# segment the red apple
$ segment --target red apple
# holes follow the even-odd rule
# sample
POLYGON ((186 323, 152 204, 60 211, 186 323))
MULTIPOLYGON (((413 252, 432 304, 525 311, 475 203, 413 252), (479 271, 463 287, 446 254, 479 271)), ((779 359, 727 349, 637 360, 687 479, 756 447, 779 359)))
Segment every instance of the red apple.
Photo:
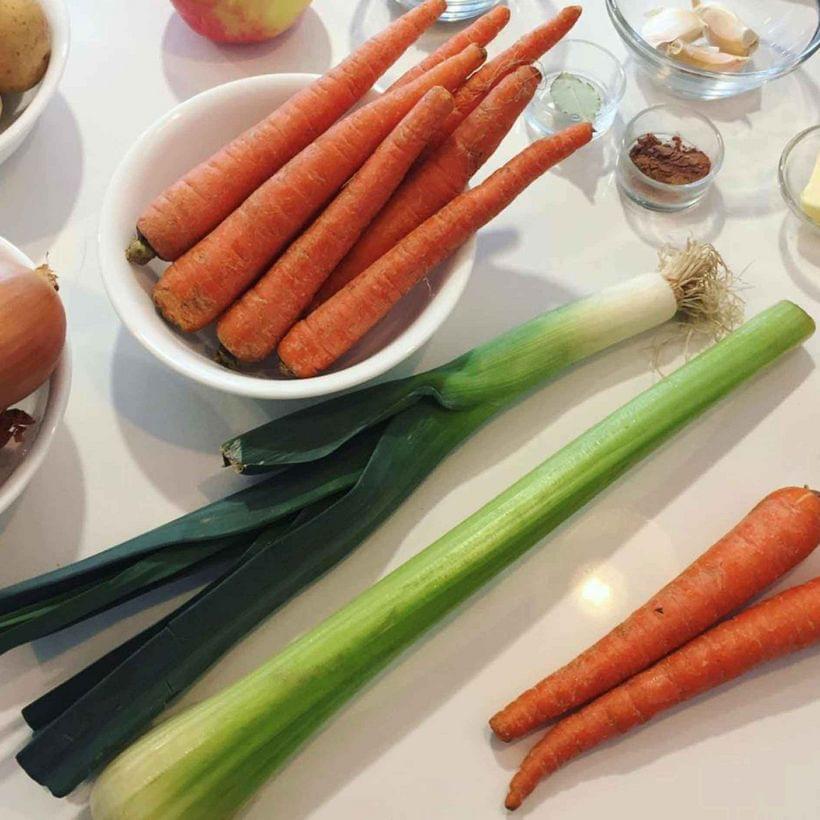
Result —
POLYGON ((226 43, 249 43, 266 41, 273 38, 290 27, 309 4, 311 0, 171 0, 180 15, 193 30, 215 42, 226 43))

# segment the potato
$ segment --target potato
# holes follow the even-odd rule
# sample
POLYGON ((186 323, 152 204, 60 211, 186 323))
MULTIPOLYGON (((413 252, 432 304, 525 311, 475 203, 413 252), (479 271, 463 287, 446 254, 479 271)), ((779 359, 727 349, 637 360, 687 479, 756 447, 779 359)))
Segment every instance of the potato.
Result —
POLYGON ((42 78, 47 68, 50 54, 50 29, 42 7, 36 0, 0 0, 0 93, 25 91, 36 85, 42 78))

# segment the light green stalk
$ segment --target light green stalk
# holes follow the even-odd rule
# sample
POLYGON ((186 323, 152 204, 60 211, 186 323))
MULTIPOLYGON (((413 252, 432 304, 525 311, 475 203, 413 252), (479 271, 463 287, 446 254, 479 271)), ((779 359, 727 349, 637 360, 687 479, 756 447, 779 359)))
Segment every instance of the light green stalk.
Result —
POLYGON ((815 330, 812 320, 795 304, 782 302, 770 308, 590 429, 460 524, 242 680, 217 695, 160 725, 115 760, 101 776, 91 796, 95 820, 162 817, 166 820, 229 817, 323 720, 423 633, 632 466, 741 383, 808 337, 815 330))

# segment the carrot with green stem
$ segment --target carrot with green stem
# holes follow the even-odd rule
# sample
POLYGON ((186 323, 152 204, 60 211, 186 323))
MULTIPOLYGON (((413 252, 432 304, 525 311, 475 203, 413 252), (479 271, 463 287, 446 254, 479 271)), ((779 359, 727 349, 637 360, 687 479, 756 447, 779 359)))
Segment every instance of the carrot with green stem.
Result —
POLYGON ((760 664, 808 647, 820 641, 820 576, 805 584, 791 588, 744 611, 735 617, 712 628, 662 660, 556 724, 531 750, 511 782, 505 804, 508 809, 516 810, 540 781, 574 758, 611 738, 624 733, 665 711, 743 674, 760 664))
POLYGON ((460 52, 472 43, 482 46, 487 46, 509 22, 510 16, 510 8, 504 5, 498 5, 480 17, 472 24, 447 40, 437 49, 415 66, 406 72, 388 88, 388 92, 417 78, 438 64, 460 52))
POLYGON ((439 148, 411 172, 353 247, 324 283, 313 302, 317 307, 391 249, 394 245, 463 191, 468 181, 493 153, 536 91, 541 75, 537 68, 525 65, 509 75, 496 87, 439 148))
POLYGON ((626 620, 578 657, 519 696, 490 720, 490 726, 500 739, 509 741, 609 690, 699 634, 752 598, 806 558, 820 544, 820 494, 803 488, 787 487, 773 492, 764 499, 734 528, 626 620))
POLYGON ((431 142, 427 151, 432 151, 451 134, 480 103, 483 98, 508 74, 523 65, 531 64, 540 58, 563 38, 573 27, 582 13, 582 7, 577 5, 564 7, 555 17, 524 35, 506 50, 490 61, 468 79, 455 95, 455 105, 453 111, 431 142))
POLYGON ((569 128, 553 136, 535 142, 477 187, 456 198, 408 235, 370 267, 292 328, 279 345, 278 352, 284 368, 297 377, 309 377, 324 371, 352 347, 416 284, 432 269, 514 200, 516 196, 550 167, 564 159, 588 142, 592 136, 591 125, 584 123, 569 128))
POLYGON ((137 235, 126 252, 129 261, 143 265, 156 255, 165 260, 175 260, 229 216, 255 189, 326 130, 362 97, 375 82, 440 15, 446 7, 446 0, 427 0, 366 42, 341 63, 309 86, 291 97, 267 117, 241 134, 167 188, 152 201, 137 221, 137 235))
POLYGON ((256 190, 251 196, 213 231, 170 266, 154 288, 153 295, 155 303, 166 319, 184 331, 196 331, 211 323, 245 291, 315 214, 361 166, 396 125, 431 87, 441 86, 453 91, 484 59, 487 53, 478 45, 471 45, 462 52, 437 66, 416 80, 359 109, 329 129, 256 190))
POLYGON ((220 342, 234 357, 243 362, 258 361, 268 356, 310 303, 320 286, 397 187, 437 126, 452 109, 453 96, 440 86, 429 91, 396 127, 310 228, 297 239, 267 273, 222 316, 216 328, 220 342))

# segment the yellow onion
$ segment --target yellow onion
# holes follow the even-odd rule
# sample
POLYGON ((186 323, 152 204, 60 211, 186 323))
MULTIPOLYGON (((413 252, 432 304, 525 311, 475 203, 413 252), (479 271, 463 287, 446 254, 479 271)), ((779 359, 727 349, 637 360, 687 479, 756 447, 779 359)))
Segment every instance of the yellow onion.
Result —
POLYGON ((0 266, 0 412, 29 395, 48 379, 56 366, 65 341, 66 321, 62 303, 56 292, 56 278, 46 265, 33 270, 4 262, 0 266))

